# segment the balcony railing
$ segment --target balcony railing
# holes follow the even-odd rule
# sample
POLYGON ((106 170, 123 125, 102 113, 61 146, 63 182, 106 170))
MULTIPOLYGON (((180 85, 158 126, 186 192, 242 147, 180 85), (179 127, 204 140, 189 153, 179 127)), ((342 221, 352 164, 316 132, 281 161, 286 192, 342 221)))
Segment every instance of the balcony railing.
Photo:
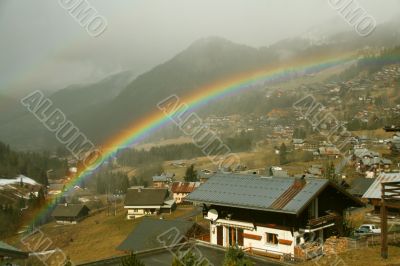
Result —
POLYGON ((312 227, 316 227, 327 224, 327 223, 336 221, 340 216, 334 213, 332 213, 316 218, 307 220, 309 221, 308 222, 307 226, 312 227))

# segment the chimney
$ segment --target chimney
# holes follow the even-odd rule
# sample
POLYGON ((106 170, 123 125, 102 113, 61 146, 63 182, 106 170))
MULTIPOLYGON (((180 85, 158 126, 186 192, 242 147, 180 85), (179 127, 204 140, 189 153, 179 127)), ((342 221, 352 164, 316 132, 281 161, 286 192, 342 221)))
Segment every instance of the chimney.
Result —
POLYGON ((300 178, 295 178, 293 185, 293 187, 300 189, 301 189, 305 186, 306 182, 305 180, 305 176, 304 175, 300 178))

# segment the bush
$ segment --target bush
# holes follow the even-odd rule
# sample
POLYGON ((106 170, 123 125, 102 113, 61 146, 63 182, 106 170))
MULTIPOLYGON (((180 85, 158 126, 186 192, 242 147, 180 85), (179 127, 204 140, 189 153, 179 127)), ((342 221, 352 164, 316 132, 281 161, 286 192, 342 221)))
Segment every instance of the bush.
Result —
POLYGON ((253 263, 250 259, 246 258, 244 253, 243 250, 237 247, 230 247, 226 252, 224 261, 223 266, 251 266, 255 265, 253 263))

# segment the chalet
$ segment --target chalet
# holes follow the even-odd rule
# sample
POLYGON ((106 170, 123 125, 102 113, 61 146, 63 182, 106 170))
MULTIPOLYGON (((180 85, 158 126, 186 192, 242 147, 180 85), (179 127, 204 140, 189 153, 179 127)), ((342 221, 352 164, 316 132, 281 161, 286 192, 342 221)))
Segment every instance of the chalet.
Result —
POLYGON ((323 165, 312 165, 311 167, 307 169, 307 173, 314 176, 322 176, 324 172, 324 170, 322 166, 323 165))
POLYGON ((173 193, 173 197, 177 204, 184 202, 185 197, 195 190, 195 189, 199 187, 201 183, 199 182, 174 182, 171 187, 171 192, 173 193))
POLYGON ((271 176, 280 177, 289 177, 289 175, 287 171, 278 166, 273 166, 269 168, 269 172, 268 172, 271 176))
POLYGON ((153 183, 153 187, 158 188, 167 188, 170 183, 172 182, 175 175, 174 173, 164 173, 159 176, 153 176, 152 179, 153 183))
POLYGON ((303 179, 289 178, 263 177, 251 175, 217 174, 187 197, 189 201, 203 204, 203 215, 210 223, 210 243, 226 247, 237 245, 245 250, 264 255, 278 257, 286 256, 294 257, 303 252, 303 248, 316 239, 322 241, 331 236, 341 234, 343 224, 342 220, 345 209, 354 206, 363 206, 363 203, 327 179, 301 178, 303 179))
POLYGON ((375 173, 378 173, 384 171, 386 172, 389 171, 392 164, 392 161, 388 159, 381 157, 379 153, 372 151, 369 150, 365 148, 359 148, 354 150, 352 158, 353 162, 353 163, 358 171, 364 173, 368 172, 368 174, 374 176, 375 173))
POLYGON ((168 187, 169 180, 168 180, 167 176, 162 175, 160 176, 154 176, 152 177, 153 185, 154 188, 164 188, 168 187))
POLYGON ((318 144, 320 144, 316 141, 308 140, 304 142, 302 149, 303 150, 312 152, 317 150, 318 148, 318 144))
POLYGON ((388 159, 380 157, 375 157, 373 158, 364 158, 360 161, 359 166, 360 171, 364 172, 368 170, 369 171, 371 171, 375 173, 384 172, 382 171, 386 172, 390 171, 391 165, 392 165, 392 161, 388 159))
POLYGON ((56 206, 51 215, 56 221, 57 223, 66 224, 75 224, 82 220, 88 216, 90 210, 89 209, 86 205, 82 204, 70 204, 64 203, 66 204, 60 204, 56 206))
POLYGON ((295 150, 303 148, 303 147, 305 143, 306 142, 302 139, 293 139, 292 142, 295 150))
POLYGON ((318 150, 320 155, 326 157, 333 157, 338 158, 340 155, 340 151, 335 147, 320 147, 318 150))
POLYGON ((149 188, 137 188, 135 189, 128 189, 125 199, 124 208, 127 209, 127 219, 133 219, 144 216, 151 215, 157 215, 161 213, 170 213, 175 209, 176 205, 174 200, 168 198, 169 194, 167 189, 149 188))
POLYGON ((379 157, 380 155, 379 153, 372 151, 369 150, 365 148, 355 148, 353 154, 353 159, 359 159, 370 158, 379 157))
POLYGON ((393 155, 400 155, 400 137, 393 137, 393 139, 391 139, 390 144, 389 142, 390 148, 391 150, 393 155))
MULTIPOLYGON (((0 264, 3 265, 2 262, 8 261, 14 259, 27 259, 29 256, 29 254, 5 243, 1 241, 0 242, 0 264)), ((4 265, 14 265, 10 263, 9 264, 5 263, 4 263, 4 265)))
MULTIPOLYGON (((380 184, 387 182, 400 182, 400 173, 380 173, 374 180, 374 181, 367 190, 362 197, 364 199, 374 206, 376 212, 380 211, 381 199, 381 193, 382 185, 380 184)), ((399 210, 390 210, 389 208, 389 211, 393 211, 399 213, 399 210)))

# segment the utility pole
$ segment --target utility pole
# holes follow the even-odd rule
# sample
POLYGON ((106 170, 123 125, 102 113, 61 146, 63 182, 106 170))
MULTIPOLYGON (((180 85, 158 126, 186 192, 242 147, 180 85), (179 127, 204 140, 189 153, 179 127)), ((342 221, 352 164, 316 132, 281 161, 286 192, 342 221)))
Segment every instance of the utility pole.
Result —
POLYGON ((381 256, 384 260, 388 258, 388 249, 387 230, 387 208, 385 204, 385 184, 383 183, 380 185, 382 186, 381 191, 382 195, 381 196, 381 210, 380 208, 381 216, 381 256))

